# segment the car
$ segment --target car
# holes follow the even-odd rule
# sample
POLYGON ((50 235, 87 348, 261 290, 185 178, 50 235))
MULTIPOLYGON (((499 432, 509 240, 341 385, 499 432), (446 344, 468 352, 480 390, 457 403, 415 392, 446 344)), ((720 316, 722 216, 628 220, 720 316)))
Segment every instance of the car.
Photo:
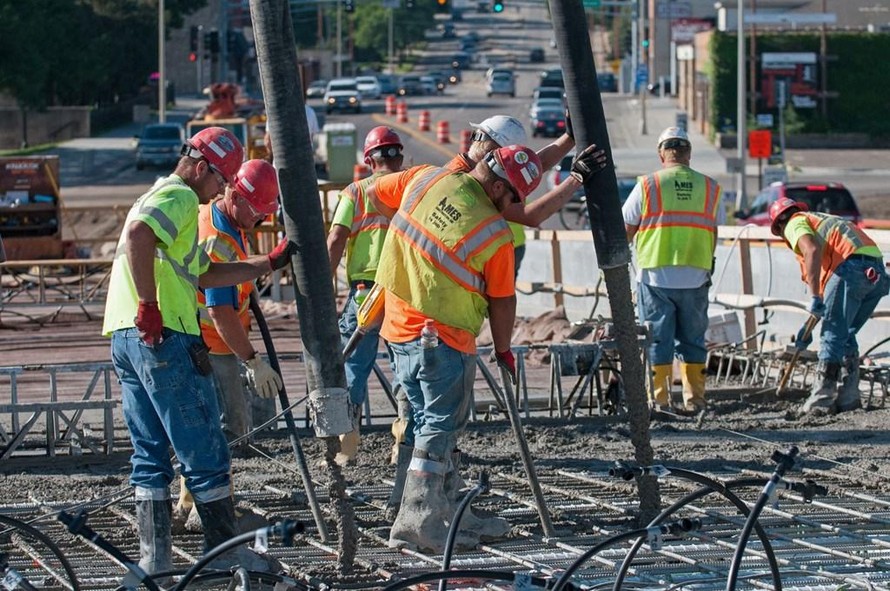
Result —
POLYGON ((136 170, 141 170, 148 166, 166 166, 175 165, 180 157, 180 151, 185 141, 185 131, 182 125, 175 123, 147 124, 137 137, 136 149, 136 170))
POLYGON ((488 81, 486 90, 488 98, 496 94, 504 94, 515 98, 515 79, 512 73, 504 72, 499 71, 491 76, 488 81))
POLYGON ((515 76, 514 72, 512 69, 504 67, 497 65, 493 65, 486 70, 485 76, 485 80, 488 81, 496 74, 507 74, 511 76, 515 76))
POLYGON ((460 42, 460 51, 470 53, 475 53, 478 49, 478 42, 474 40, 470 39, 462 39, 460 42))
POLYGON ((445 22, 442 26, 442 39, 452 39, 456 37, 455 28, 453 23, 449 22, 445 22))
POLYGON ((444 71, 438 70, 427 72, 427 75, 433 78, 435 82, 436 88, 437 93, 442 94, 447 86, 449 82, 449 74, 444 71))
POLYGON ((532 63, 540 63, 544 62, 546 57, 544 48, 539 47, 535 47, 530 50, 529 57, 529 61, 532 63))
POLYGON ((326 91, 327 85, 329 81, 326 79, 319 79, 310 83, 310 84, 306 91, 306 98, 323 98, 326 91))
POLYGON ((396 95, 398 90, 397 82, 398 82, 396 77, 388 74, 379 74, 377 78, 381 91, 381 95, 396 95))
POLYGON ((362 99, 378 99, 381 97, 382 91, 377 77, 373 76, 359 76, 355 78, 357 86, 362 99))
POLYGON ((428 95, 434 95, 438 93, 438 90, 436 80, 434 77, 428 75, 424 75, 420 77, 420 81, 423 88, 423 94, 428 95))
POLYGON ((769 210, 770 205, 779 199, 785 197, 806 204, 811 211, 836 215, 858 224, 862 223, 862 216, 853 196, 843 184, 835 182, 822 183, 818 182, 776 182, 761 190, 754 199, 749 210, 735 212, 735 216, 742 223, 770 227, 769 210))
POLYGON ((448 80, 449 84, 459 84, 462 80, 462 74, 460 69, 452 69, 448 75, 448 80))
POLYGON ((543 71, 541 74, 541 79, 538 86, 547 87, 554 87, 564 88, 565 86, 561 68, 554 68, 543 71))
POLYGON ((555 98, 565 102, 565 93, 563 89, 555 86, 546 86, 542 87, 538 87, 533 90, 533 103, 543 98, 555 98))
POLYGON ((425 92, 421 78, 419 75, 405 75, 400 77, 397 92, 398 96, 417 96, 424 95, 425 92))
POLYGON ((602 72, 597 74, 597 81, 600 92, 618 92, 618 87, 617 80, 614 74, 610 72, 602 72))
POLYGON ((472 63, 471 56, 465 50, 460 52, 455 52, 452 56, 451 64, 453 69, 469 69, 472 63))
POLYGON ((355 78, 337 78, 329 81, 324 97, 325 110, 327 114, 337 111, 342 112, 351 110, 357 114, 361 112, 362 108, 361 97, 355 78))
POLYGON ((531 118, 532 137, 542 136, 547 137, 556 137, 564 134, 566 127, 565 110, 561 105, 557 107, 547 106, 542 106, 537 109, 531 118))
POLYGON ((562 98, 541 98, 532 103, 529 113, 530 117, 532 118, 536 117, 537 112, 542 109, 549 110, 555 109, 565 111, 565 104, 562 98))

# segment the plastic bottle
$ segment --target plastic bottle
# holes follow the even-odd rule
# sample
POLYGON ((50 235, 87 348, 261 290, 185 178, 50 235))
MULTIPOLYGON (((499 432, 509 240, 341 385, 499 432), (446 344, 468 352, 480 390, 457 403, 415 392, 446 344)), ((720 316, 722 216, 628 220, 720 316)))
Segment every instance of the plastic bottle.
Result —
POLYGON ((421 331, 421 347, 424 349, 429 349, 436 348, 439 343, 439 334, 433 319, 426 319, 422 330, 421 331))
POLYGON ((356 288, 355 299, 356 304, 359 308, 361 306, 367 297, 370 290, 367 289, 364 283, 359 283, 356 288))

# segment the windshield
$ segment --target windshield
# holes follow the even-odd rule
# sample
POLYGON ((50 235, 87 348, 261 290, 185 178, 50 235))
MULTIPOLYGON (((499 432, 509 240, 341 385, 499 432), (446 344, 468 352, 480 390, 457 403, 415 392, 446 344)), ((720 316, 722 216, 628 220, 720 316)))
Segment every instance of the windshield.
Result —
POLYGON ((159 126, 155 127, 150 127, 146 128, 142 136, 144 139, 157 140, 167 139, 170 140, 175 140, 179 141, 181 137, 180 131, 177 127, 167 126, 159 126))
POLYGON ((825 187, 825 190, 800 187, 798 188, 786 188, 787 197, 807 204, 811 211, 833 214, 858 215, 858 210, 852 196, 848 190, 841 188, 825 187))
POLYGON ((351 91, 356 91, 357 89, 356 84, 352 83, 331 83, 327 89, 332 92, 351 91))

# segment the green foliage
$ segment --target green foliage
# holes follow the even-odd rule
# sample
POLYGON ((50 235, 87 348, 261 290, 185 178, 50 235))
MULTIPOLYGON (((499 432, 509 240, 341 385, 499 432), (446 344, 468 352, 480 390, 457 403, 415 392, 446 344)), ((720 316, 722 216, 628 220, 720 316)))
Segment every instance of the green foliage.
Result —
MULTIPOLYGON (((353 39, 355 44, 356 60, 362 62, 385 61, 388 48, 388 26, 389 10, 376 3, 371 4, 359 3, 352 17, 354 25, 353 39)), ((435 25, 434 13, 438 5, 436 0, 416 0, 412 9, 401 8, 393 10, 393 38, 394 50, 398 52, 425 38, 425 31, 435 25)))
MULTIPOLYGON (((151 73, 157 69, 157 1, 131 0, 30 0, 26 3, 16 0, 0 0, 0 90, 12 94, 24 108, 39 109, 56 105, 87 105, 113 101, 135 95, 151 73)), ((166 21, 170 27, 181 26, 183 16, 206 5, 206 0, 165 0, 166 21)))
MULTIPOLYGON (((885 89, 890 87, 890 68, 883 56, 890 55, 890 36, 858 33, 830 33, 828 37, 828 90, 837 92, 839 96, 828 99, 828 119, 822 118, 820 109, 796 109, 789 106, 785 113, 786 129, 788 133, 853 132, 866 133, 873 137, 890 136, 890 120, 886 115, 888 104, 885 89)), ((710 80, 710 111, 712 130, 719 132, 734 131, 736 115, 736 35, 716 32, 711 39, 711 62, 707 66, 706 72, 710 80)), ((765 52, 819 52, 819 36, 814 34, 784 34, 774 35, 759 33, 757 37, 757 50, 760 55, 765 52)), ((770 112, 761 98, 760 112, 770 112)), ((773 107, 772 112, 778 116, 777 109, 773 107)))

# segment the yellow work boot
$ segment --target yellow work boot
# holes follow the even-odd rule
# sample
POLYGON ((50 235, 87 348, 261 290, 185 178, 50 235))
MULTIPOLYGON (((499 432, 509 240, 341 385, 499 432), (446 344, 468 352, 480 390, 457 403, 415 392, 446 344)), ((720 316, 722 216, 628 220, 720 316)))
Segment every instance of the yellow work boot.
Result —
POLYGON ((405 439, 405 434, 407 427, 407 420, 400 417, 397 417, 393 422, 391 426, 391 433, 394 439, 394 442, 392 447, 390 463, 394 465, 399 463, 399 451, 405 439))
POLYGON ((352 462, 357 454, 360 441, 360 434, 358 428, 339 436, 340 442, 340 452, 335 457, 335 462, 342 467, 352 462))
POLYGON ((706 365, 703 363, 681 363, 680 367, 683 386, 683 390, 684 410, 690 412, 697 412, 706 409, 705 393, 706 375, 706 365))
POLYGON ((671 408, 671 399, 670 395, 672 380, 672 375, 673 363, 668 364, 652 365, 652 372, 653 377, 652 389, 649 394, 649 401, 651 405, 656 405, 668 410, 671 408))
POLYGON ((180 531, 185 526, 194 507, 194 500, 190 492, 187 487, 185 478, 180 476, 180 491, 179 498, 172 512, 172 521, 174 530, 180 531))

